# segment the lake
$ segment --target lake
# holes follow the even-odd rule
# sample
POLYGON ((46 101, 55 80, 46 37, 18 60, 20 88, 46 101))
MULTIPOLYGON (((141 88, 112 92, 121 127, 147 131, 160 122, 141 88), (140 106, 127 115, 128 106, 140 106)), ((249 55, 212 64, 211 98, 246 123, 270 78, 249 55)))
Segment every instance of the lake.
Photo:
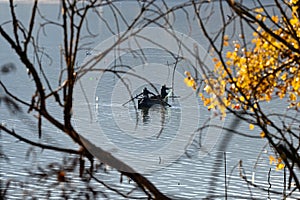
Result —
MULTIPOLYGON (((263 199, 272 198, 277 199, 283 197, 268 192, 268 190, 282 192, 283 184, 283 171, 275 171, 275 165, 269 165, 270 149, 263 139, 247 137, 212 127, 199 133, 198 128, 207 123, 207 118, 212 117, 209 124, 230 127, 248 135, 257 135, 256 129, 250 131, 247 124, 229 116, 222 120, 207 110, 194 92, 184 84, 184 72, 194 70, 190 66, 195 61, 189 57, 190 52, 179 49, 177 44, 165 32, 161 32, 156 26, 152 26, 139 33, 140 38, 134 38, 132 43, 124 43, 95 66, 94 69, 111 69, 120 70, 120 77, 112 73, 87 72, 80 80, 80 84, 76 85, 74 97, 74 123, 79 133, 92 144, 105 150, 143 174, 163 192, 174 199, 224 199, 226 192, 229 199, 263 199), (171 107, 156 106, 146 110, 136 110, 137 100, 126 102, 141 93, 145 86, 154 93, 158 93, 163 83, 172 88, 172 94, 168 101, 171 107), (248 186, 240 176, 240 170, 251 181, 263 189, 248 186), (143 37, 152 39, 157 45, 149 44, 143 37), (184 55, 184 59, 176 61, 176 55, 184 55), (269 173, 271 178, 268 183, 269 173)), ((1 131, 1 148, 10 160, 1 159, 1 181, 13 180, 8 193, 8 199, 19 199, 32 194, 41 200, 50 189, 53 199, 59 199, 59 189, 64 186, 53 186, 56 177, 46 181, 31 177, 28 172, 52 162, 60 162, 67 154, 33 148, 17 140, 1 131)), ((75 149, 79 147, 49 123, 44 122, 42 138, 38 139, 35 117, 27 114, 25 108, 16 115, 10 112, 0 103, 0 123, 5 124, 23 136, 38 142, 75 149)), ((120 22, 119 27, 114 26, 114 15, 108 7, 101 9, 102 18, 107 18, 113 29, 109 30, 104 22, 93 16, 88 16, 91 31, 100 31, 100 36, 85 40, 89 47, 80 52, 77 66, 79 71, 84 63, 107 47, 116 40, 111 31, 124 30, 125 24, 120 22)), ((7 88, 30 103, 33 85, 22 65, 9 46, 1 37, 0 64, 12 62, 18 67, 15 72, 6 75, 0 74, 1 81, 6 84, 7 88)), ((170 20, 174 21, 173 27, 178 32, 174 33, 184 45, 198 45, 202 57, 208 66, 213 66, 210 56, 205 53, 208 45, 204 39, 193 16, 189 16, 190 26, 184 12, 177 12, 174 16, 170 14, 170 20)), ((47 27, 40 39, 40 44, 53 60, 44 58, 45 71, 52 85, 57 87, 60 70, 60 49, 62 36, 59 28, 47 27)), ((120 175, 114 170, 106 166, 107 173, 98 172, 99 177, 108 184, 122 188, 122 191, 127 191, 134 187, 127 180, 120 184, 120 175)), ((115 4, 129 22, 136 16, 138 9, 133 2, 119 2, 115 4)), ((43 3, 40 8, 43 15, 57 20, 58 9, 55 3, 43 3)), ((26 23, 29 18, 28 11, 31 7, 27 2, 17 3, 18 16, 26 23)), ((6 3, 0 1, 0 15, 1 23, 10 18, 6 3)), ((120 199, 120 196, 101 185, 91 182, 100 191, 105 191, 108 195, 107 199, 120 199)), ((50 100, 48 107, 52 114, 60 119, 63 117, 55 102, 50 100)), ((265 105, 267 112, 283 108, 283 104, 277 101, 265 105)), ((85 188, 76 176, 71 187, 85 188)), ((294 194, 295 199, 300 197, 300 192, 294 194)), ((212 30, 216 24, 207 24, 212 30)), ((171 7, 177 3, 168 1, 171 7)), ((0 94, 5 94, 1 87, 0 94)))

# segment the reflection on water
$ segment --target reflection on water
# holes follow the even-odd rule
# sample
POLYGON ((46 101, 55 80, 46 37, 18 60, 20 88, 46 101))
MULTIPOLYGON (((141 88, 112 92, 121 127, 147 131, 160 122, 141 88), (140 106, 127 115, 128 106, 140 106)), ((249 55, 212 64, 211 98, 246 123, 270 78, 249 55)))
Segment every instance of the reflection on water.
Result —
POLYGON ((143 123, 147 124, 148 123, 150 119, 149 112, 149 108, 143 108, 145 109, 141 109, 141 111, 142 119, 143 123))
MULTIPOLYGON (((159 138, 164 129, 166 125, 167 123, 168 125, 169 119, 170 118, 166 118, 166 116, 167 108, 161 106, 157 106, 160 111, 161 116, 160 120, 161 124, 161 128, 159 132, 156 137, 159 138)), ((143 109, 144 111, 142 111, 145 117, 145 111, 146 113, 147 115, 149 111, 149 109, 143 109)))
POLYGON ((162 130, 164 127, 169 121, 165 121, 168 120, 169 120, 169 112, 171 112, 170 109, 159 105, 155 105, 157 106, 153 106, 150 108, 143 108, 138 110, 139 114, 137 118, 137 120, 138 122, 141 118, 144 126, 149 125, 157 118, 158 119, 160 119, 160 124, 162 130))
POLYGON ((99 113, 98 118, 101 129, 108 139, 122 149, 131 152, 150 152, 156 150, 157 148, 165 146, 173 138, 180 124, 181 110, 175 107, 167 108, 159 105, 146 109, 139 109, 137 110, 132 106, 127 107, 117 106, 113 109, 118 109, 117 116, 112 114, 112 107, 99 104, 99 113))

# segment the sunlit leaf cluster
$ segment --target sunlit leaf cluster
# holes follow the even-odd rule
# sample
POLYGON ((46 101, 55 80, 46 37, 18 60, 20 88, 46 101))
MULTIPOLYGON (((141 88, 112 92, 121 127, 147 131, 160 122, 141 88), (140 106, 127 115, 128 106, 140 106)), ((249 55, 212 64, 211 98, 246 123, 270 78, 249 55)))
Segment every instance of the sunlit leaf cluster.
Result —
MULTIPOLYGON (((225 52, 224 58, 213 58, 215 64, 214 68, 213 77, 204 77, 206 84, 204 91, 199 94, 205 106, 209 109, 217 109, 225 116, 226 108, 235 109, 255 109, 258 102, 268 102, 275 98, 285 99, 289 108, 300 108, 300 103, 299 99, 300 91, 300 43, 300 21, 297 13, 298 7, 294 1, 291 1, 291 14, 289 20, 276 16, 269 17, 269 23, 274 25, 266 29, 260 26, 260 23, 256 23, 257 28, 253 34, 253 38, 250 45, 246 46, 240 42, 234 41, 229 44, 233 50, 225 52)), ((267 24, 262 8, 255 10, 257 22, 261 22, 267 24)), ((226 46, 228 45, 228 39, 226 39, 226 46)))
POLYGON ((276 166, 276 170, 282 170, 285 166, 285 165, 280 157, 275 157, 271 155, 269 157, 269 163, 270 165, 275 164, 276 166))

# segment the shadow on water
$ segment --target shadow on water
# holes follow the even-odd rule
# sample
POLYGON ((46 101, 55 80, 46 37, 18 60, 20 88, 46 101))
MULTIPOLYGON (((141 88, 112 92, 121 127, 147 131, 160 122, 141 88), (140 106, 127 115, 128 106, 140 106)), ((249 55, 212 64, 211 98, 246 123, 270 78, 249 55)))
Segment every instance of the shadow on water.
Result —
MULTIPOLYGON (((218 146, 217 151, 216 157, 212 167, 213 171, 212 171, 210 176, 211 178, 209 183, 208 196, 204 199, 212 199, 213 195, 214 196, 217 189, 217 183, 220 176, 221 178, 222 173, 224 173, 224 151, 225 153, 228 146, 234 135, 231 131, 224 131, 223 134, 220 145, 218 146)), ((235 116, 234 116, 227 130, 236 130, 241 122, 241 120, 235 116)))

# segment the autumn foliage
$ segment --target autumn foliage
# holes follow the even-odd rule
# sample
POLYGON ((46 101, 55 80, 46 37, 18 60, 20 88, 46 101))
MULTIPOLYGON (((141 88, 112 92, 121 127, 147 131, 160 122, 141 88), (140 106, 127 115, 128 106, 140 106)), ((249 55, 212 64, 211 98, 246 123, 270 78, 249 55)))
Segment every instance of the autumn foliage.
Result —
POLYGON ((270 154, 270 164, 275 164, 277 169, 282 169, 287 165, 293 176, 299 184, 297 177, 292 171, 295 163, 300 167, 299 162, 299 145, 290 141, 299 139, 297 131, 298 129, 289 124, 282 122, 283 126, 279 127, 274 121, 265 114, 262 104, 276 99, 280 99, 286 102, 286 111, 290 111, 299 112, 300 104, 300 23, 299 19, 300 3, 298 0, 288 1, 282 1, 280 5, 277 0, 273 5, 279 12, 270 12, 269 8, 262 6, 251 9, 247 9, 241 4, 228 1, 229 6, 232 8, 236 17, 245 22, 253 31, 252 36, 240 34, 239 39, 231 41, 229 36, 225 34, 225 30, 220 31, 222 36, 219 49, 214 39, 208 33, 206 36, 210 41, 213 47, 214 55, 213 54, 214 70, 208 74, 203 70, 201 71, 203 80, 206 83, 204 88, 195 87, 195 85, 199 85, 190 73, 186 72, 185 82, 188 87, 192 87, 199 95, 205 107, 217 113, 224 119, 229 112, 236 115, 240 118, 249 123, 249 129, 252 130, 257 126, 260 130, 257 135, 262 138, 266 138, 270 144, 274 149, 274 156, 270 154), (289 165, 289 161, 292 161, 293 165, 289 165), (289 137, 293 139, 286 139, 289 137))
MULTIPOLYGON (((300 102, 297 98, 300 94, 299 46, 300 24, 297 12, 298 6, 291 4, 292 13, 290 19, 281 19, 277 16, 272 16, 268 23, 273 25, 273 28, 268 29, 269 31, 264 30, 257 22, 257 28, 253 35, 252 44, 247 47, 234 40, 231 44, 227 42, 228 36, 224 37, 224 45, 231 45, 233 51, 227 51, 224 59, 214 58, 215 66, 213 77, 204 77, 206 84, 204 91, 199 94, 205 105, 210 109, 218 109, 225 117, 227 108, 239 109, 241 104, 244 109, 256 108, 258 103, 264 101, 268 102, 277 95, 280 99, 286 98, 289 103, 290 108, 300 109, 300 102)), ((264 8, 254 10, 257 14, 256 19, 260 22, 264 23, 267 19, 263 14, 264 8)), ((195 88, 193 80, 189 73, 186 80, 187 85, 195 88)))

